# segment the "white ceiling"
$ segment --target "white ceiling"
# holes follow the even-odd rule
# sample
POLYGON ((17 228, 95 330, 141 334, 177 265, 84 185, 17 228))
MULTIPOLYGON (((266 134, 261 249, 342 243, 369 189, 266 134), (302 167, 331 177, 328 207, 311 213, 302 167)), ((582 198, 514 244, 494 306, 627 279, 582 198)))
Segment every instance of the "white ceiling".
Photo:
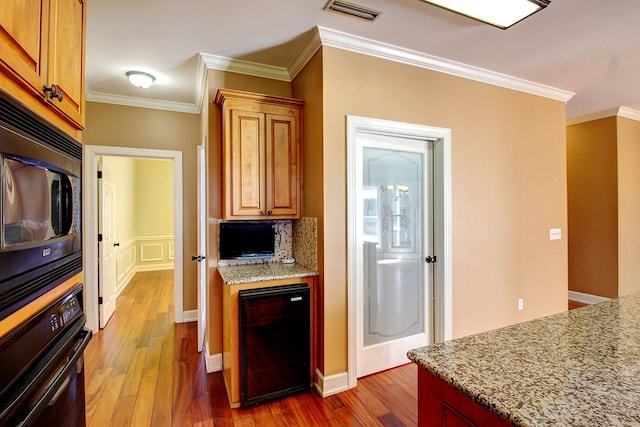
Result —
POLYGON ((201 100, 205 65, 222 68, 232 60, 241 60, 273 67, 275 73, 292 69, 320 26, 334 34, 346 33, 360 41, 360 36, 379 47, 389 45, 400 50, 449 60, 568 92, 567 115, 569 119, 621 109, 632 115, 640 115, 640 0, 555 0, 544 10, 506 30, 502 30, 447 11, 418 0, 349 0, 354 3, 382 11, 382 16, 372 23, 323 10, 326 0, 93 0, 87 3, 86 79, 88 100, 197 112, 201 100), (133 69, 150 72, 159 79, 150 89, 137 89, 127 82, 125 72, 133 69))

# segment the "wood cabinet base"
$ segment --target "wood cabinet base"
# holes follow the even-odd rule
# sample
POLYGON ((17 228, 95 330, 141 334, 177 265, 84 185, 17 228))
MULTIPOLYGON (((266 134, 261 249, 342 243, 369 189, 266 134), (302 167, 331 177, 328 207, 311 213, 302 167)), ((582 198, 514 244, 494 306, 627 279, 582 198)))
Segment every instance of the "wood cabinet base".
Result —
POLYGON ((425 369, 418 367, 418 426, 423 427, 440 427, 444 426, 451 427, 489 426, 493 427, 512 426, 509 423, 490 412, 459 391, 450 386, 425 369))
POLYGON ((311 292, 310 322, 311 326, 310 334, 311 338, 310 348, 311 360, 309 376, 310 380, 315 369, 315 313, 316 291, 314 277, 302 277, 304 278, 284 279, 233 285, 222 284, 223 322, 223 376, 231 408, 241 407, 240 370, 240 358, 239 307, 238 292, 242 290, 255 289, 302 283, 308 284, 311 292))

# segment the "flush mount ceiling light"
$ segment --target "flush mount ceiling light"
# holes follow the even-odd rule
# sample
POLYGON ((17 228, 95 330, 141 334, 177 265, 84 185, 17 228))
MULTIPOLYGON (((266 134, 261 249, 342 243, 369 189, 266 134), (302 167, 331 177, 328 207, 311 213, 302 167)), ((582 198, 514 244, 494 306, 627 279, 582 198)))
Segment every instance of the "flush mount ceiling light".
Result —
POLYGON ((422 0, 424 1, 472 18, 479 20, 498 27, 504 29, 508 28, 527 17, 543 9, 549 4, 551 0, 422 0))
POLYGON ((156 80, 154 76, 148 73, 139 71, 127 71, 126 74, 131 84, 137 87, 142 88, 149 88, 154 82, 156 80))

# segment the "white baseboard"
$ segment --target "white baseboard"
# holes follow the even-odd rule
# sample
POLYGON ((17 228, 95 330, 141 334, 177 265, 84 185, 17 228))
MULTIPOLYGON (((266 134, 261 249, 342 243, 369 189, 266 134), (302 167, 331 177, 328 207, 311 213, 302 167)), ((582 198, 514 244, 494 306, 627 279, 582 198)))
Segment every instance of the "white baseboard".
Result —
POLYGON ((585 304, 589 304, 589 305, 610 300, 610 298, 589 294, 579 292, 575 291, 568 291, 568 300, 574 301, 585 304))
POLYGON ((156 271, 165 270, 173 270, 174 268, 174 263, 164 263, 162 264, 138 264, 135 268, 136 272, 156 271))
POLYGON ((208 342, 205 347, 206 354, 205 357, 205 361, 207 373, 218 372, 223 370, 222 362, 222 353, 211 355, 210 356, 208 342))
POLYGON ((198 319, 198 310, 186 310, 188 311, 183 311, 182 321, 183 323, 190 322, 196 322, 198 319))
POLYGON ((345 372, 328 376, 324 376, 317 368, 315 371, 316 380, 314 384, 315 388, 323 398, 349 389, 348 378, 347 372, 345 372))

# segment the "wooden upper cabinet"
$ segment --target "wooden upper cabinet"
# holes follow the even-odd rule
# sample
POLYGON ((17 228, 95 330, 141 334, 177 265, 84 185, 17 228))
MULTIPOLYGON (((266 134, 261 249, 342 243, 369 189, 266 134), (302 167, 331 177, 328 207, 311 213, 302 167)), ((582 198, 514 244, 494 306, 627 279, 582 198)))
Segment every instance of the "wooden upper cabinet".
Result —
POLYGON ((21 83, 36 93, 42 93, 42 87, 45 82, 45 73, 43 61, 46 54, 47 37, 46 32, 48 27, 47 20, 49 0, 3 0, 3 4, 0 10, 0 63, 5 73, 13 73, 20 79, 21 83))
POLYGON ((51 92, 47 92, 45 96, 48 101, 81 127, 84 127, 84 102, 85 86, 84 82, 85 28, 85 18, 86 6, 84 0, 55 0, 50 2, 49 25, 49 44, 47 75, 47 87, 56 86, 58 93, 62 93, 61 100, 51 96, 51 92))
POLYGON ((84 72, 85 18, 86 9, 85 0, 4 0, 0 12, 0 70, 12 81, 20 87, 21 91, 7 90, 15 97, 48 119, 50 110, 76 129, 82 129, 84 125, 84 72), (32 99, 39 99, 41 103, 34 103, 32 99))
POLYGON ((222 115, 223 215, 224 219, 290 219, 301 218, 301 157, 302 113, 303 101, 224 89, 219 89, 215 102, 221 107, 222 115))

